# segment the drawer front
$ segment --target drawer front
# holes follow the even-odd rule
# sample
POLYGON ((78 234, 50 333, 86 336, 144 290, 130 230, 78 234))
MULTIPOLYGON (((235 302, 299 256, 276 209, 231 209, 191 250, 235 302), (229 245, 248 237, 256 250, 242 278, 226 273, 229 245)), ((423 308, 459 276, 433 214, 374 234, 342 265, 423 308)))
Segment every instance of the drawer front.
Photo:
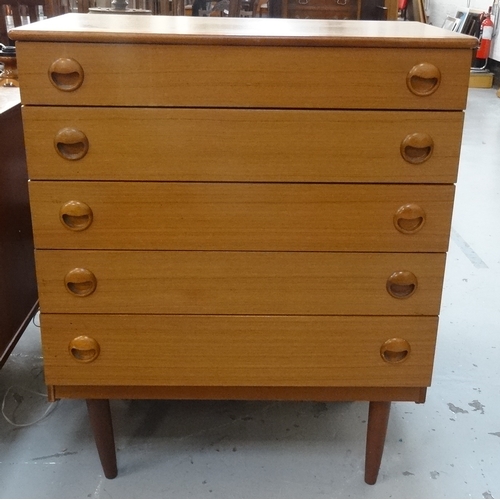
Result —
POLYGON ((341 9, 352 8, 357 9, 358 1, 356 0, 287 0, 288 8, 314 8, 336 10, 341 9))
POLYGON ((404 254, 277 252, 232 252, 80 251, 36 250, 36 260, 41 311, 56 313, 198 314, 387 315, 437 315, 439 310, 446 254, 404 254))
POLYGON ((204 109, 76 108, 24 107, 23 114, 30 179, 123 180, 313 182, 363 182, 452 183, 456 181, 464 112, 435 112, 303 111, 204 109))
POLYGON ((85 249, 215 250, 350 251, 367 251, 444 252, 448 247, 454 189, 454 185, 365 185, 205 183, 65 182, 30 182, 30 196, 36 248, 85 249))
POLYGON ((312 19, 357 19, 358 15, 359 1, 355 0, 287 0, 287 18, 312 19))
POLYGON ((17 54, 23 104, 142 106, 181 106, 214 107, 392 109, 465 109, 471 52, 462 49, 386 48, 266 47, 153 45, 17 42, 17 54), (74 68, 59 69, 52 64, 62 58, 74 60, 78 65, 74 68), (54 84, 48 79, 51 74, 54 84))
POLYGON ((295 19, 325 19, 352 20, 357 18, 357 11, 350 8, 346 9, 328 9, 294 8, 289 7, 287 17, 295 19))
POLYGON ((201 386, 281 386, 382 387, 429 386, 431 377, 437 321, 437 317, 383 317, 225 316, 57 315, 41 315, 46 383, 56 385, 201 386))
POLYGON ((352 7, 348 6, 335 8, 336 7, 325 7, 293 6, 289 6, 287 12, 287 17, 295 19, 327 19, 350 20, 357 19, 357 6, 352 7))

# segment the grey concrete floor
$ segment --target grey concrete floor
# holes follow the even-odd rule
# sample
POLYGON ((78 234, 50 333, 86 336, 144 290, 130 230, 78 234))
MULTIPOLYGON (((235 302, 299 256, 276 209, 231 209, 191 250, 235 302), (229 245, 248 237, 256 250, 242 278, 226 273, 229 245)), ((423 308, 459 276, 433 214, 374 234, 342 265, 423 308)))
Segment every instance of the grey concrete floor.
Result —
MULTIPOLYGON (((10 498, 352 498, 500 498, 500 247, 500 234, 497 216, 500 212, 500 101, 493 90, 471 89, 469 99, 451 242, 449 251, 433 382, 425 404, 393 403, 379 481, 374 487, 363 482, 367 403, 338 403, 115 401, 112 405, 118 453, 119 477, 110 481, 103 477, 87 419, 84 402, 61 400, 41 422, 23 427, 12 426, 0 415, 0 498, 10 498)), ((44 392, 43 370, 38 327, 31 325, 0 374, 0 395, 4 402, 3 413, 19 425, 39 419, 49 407, 44 397, 28 391, 44 392)))

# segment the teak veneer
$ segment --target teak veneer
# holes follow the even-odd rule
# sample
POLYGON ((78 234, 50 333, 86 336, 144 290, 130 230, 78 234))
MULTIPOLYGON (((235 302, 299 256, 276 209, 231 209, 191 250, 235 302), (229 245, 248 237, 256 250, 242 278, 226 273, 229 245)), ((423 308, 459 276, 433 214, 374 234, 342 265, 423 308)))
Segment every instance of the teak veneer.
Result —
POLYGON ((477 39, 418 23, 268 19, 217 19, 150 16, 99 16, 71 14, 18 28, 10 34, 17 43, 40 298, 45 374, 51 398, 85 398, 105 476, 112 479, 117 473, 109 398, 341 400, 369 400, 365 481, 373 485, 378 477, 391 401, 423 402, 431 380, 446 253, 448 245, 472 50, 477 39))

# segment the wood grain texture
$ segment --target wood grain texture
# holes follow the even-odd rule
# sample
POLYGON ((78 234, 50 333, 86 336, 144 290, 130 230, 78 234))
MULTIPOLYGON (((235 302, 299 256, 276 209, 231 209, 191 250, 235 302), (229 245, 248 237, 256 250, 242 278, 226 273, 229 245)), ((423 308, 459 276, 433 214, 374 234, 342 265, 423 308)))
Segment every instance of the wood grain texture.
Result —
POLYGON ((445 254, 408 254, 281 252, 163 252, 76 251, 36 250, 36 259, 41 308, 43 312, 167 314, 300 314, 426 315, 435 315, 439 311, 445 254), (97 289, 90 295, 80 298, 68 292, 64 284, 65 275, 74 268, 83 268, 93 273, 97 280, 97 289), (386 290, 387 279, 395 272, 405 270, 413 272, 418 280, 418 288, 412 296, 406 299, 394 299, 386 290))
POLYGON ((310 386, 423 387, 430 384, 437 322, 437 317, 351 317, 193 316, 130 316, 45 314, 42 321, 46 383, 57 385, 87 385, 242 386, 310 386), (80 334, 94 337, 101 347, 98 359, 90 363, 77 362, 68 352, 68 343, 80 334), (394 364, 385 362, 380 355, 380 347, 388 339, 396 336, 405 338, 413 348, 406 361, 394 364))
POLYGON ((29 184, 37 248, 189 250, 371 251, 442 252, 447 251, 454 191, 453 185, 363 185, 208 183, 42 182, 34 181, 29 184), (59 218, 60 208, 70 201, 84 202, 93 212, 93 219, 87 230, 70 231, 59 218), (394 214, 409 203, 420 206, 427 216, 423 228, 414 234, 406 234, 395 229, 394 214))
POLYGON ((30 179, 124 180, 217 181, 300 182, 361 182, 452 183, 456 181, 464 113, 435 112, 307 111, 204 109, 117 108, 53 107, 25 107, 23 111, 30 179), (65 159, 57 152, 54 141, 61 132, 69 129, 81 132, 89 142, 89 151, 81 160, 73 161, 65 159), (401 153, 401 144, 416 134, 427 134, 435 146, 429 159, 417 165, 406 162, 401 153))
POLYGON ((239 386, 120 386, 101 385, 97 386, 70 385, 49 385, 48 389, 51 401, 63 398, 79 399, 92 397, 103 399, 173 399, 180 400, 184 399, 201 400, 265 400, 298 401, 408 401, 420 403, 424 403, 426 396, 426 387, 301 387, 239 386))
POLYGON ((269 47, 150 45, 59 43, 20 43, 17 50, 23 104, 118 106, 163 106, 265 108, 393 109, 461 110, 465 107, 471 54, 466 50, 415 49, 391 48, 381 51, 375 48, 269 47), (61 91, 49 82, 48 69, 54 61, 61 57, 75 59, 82 67, 85 75, 82 86, 72 92, 61 91), (423 63, 435 65, 443 76, 436 92, 424 97, 413 94, 407 86, 406 78, 413 67, 423 63))
POLYGON ((379 23, 368 21, 351 22, 330 20, 322 21, 310 21, 283 19, 213 18, 174 16, 123 16, 119 15, 93 16, 69 14, 17 29, 9 33, 13 40, 95 42, 113 42, 143 44, 177 44, 238 45, 339 46, 457 48, 473 48, 477 46, 477 39, 417 22, 393 23, 379 23))
MULTIPOLYGON (((368 400, 378 410, 395 400, 423 402, 431 378, 448 238, 471 56, 478 40, 420 23, 186 18, 179 16, 116 16, 68 15, 14 30, 25 113, 42 321, 45 372, 51 398, 152 398, 330 400, 368 400)), ((383 444, 384 420, 376 417, 369 452, 377 451, 367 465, 368 481, 374 482, 383 444)))

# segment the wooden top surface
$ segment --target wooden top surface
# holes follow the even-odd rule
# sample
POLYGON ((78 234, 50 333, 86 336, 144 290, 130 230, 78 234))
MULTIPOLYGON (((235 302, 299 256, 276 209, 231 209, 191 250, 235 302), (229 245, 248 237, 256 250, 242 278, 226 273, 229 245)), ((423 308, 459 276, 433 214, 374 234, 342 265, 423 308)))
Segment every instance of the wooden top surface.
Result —
POLYGON ((472 48, 478 45, 475 38, 417 22, 385 21, 310 20, 259 18, 221 18, 174 16, 105 15, 91 14, 67 14, 17 28, 10 32, 10 39, 21 41, 45 41, 162 44, 284 46, 366 47, 472 48))

